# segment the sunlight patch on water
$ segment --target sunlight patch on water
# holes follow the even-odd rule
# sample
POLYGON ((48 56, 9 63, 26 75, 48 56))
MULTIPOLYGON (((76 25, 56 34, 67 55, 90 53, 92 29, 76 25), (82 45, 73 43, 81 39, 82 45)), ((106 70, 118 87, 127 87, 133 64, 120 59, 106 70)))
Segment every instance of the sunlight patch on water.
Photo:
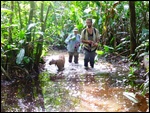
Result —
MULTIPOLYGON (((65 56, 65 70, 63 72, 64 75, 72 75, 72 73, 75 74, 75 73, 79 74, 80 72, 80 76, 82 74, 88 73, 86 72, 90 73, 90 72, 95 74, 100 72, 101 73, 105 73, 116 72, 116 68, 111 64, 107 62, 95 63, 95 65, 93 69, 91 67, 88 71, 84 69, 84 56, 83 54, 79 54, 79 59, 78 64, 73 63, 75 62, 69 63, 68 60, 68 53, 66 52, 61 53, 65 56)), ((56 65, 49 65, 50 60, 54 59, 58 59, 59 54, 58 53, 52 54, 52 53, 48 55, 50 56, 46 56, 46 58, 45 69, 48 70, 49 73, 52 73, 57 74, 58 73, 57 70, 58 69, 56 65)), ((74 61, 73 59, 72 61, 74 61)))
MULTIPOLYGON (((52 86, 48 85, 47 87, 51 87, 50 90, 49 88, 51 94, 55 90, 57 98, 59 94, 60 102, 55 101, 54 99, 53 101, 49 100, 52 108, 55 108, 55 110, 49 110, 52 111, 73 111, 80 112, 78 111, 85 112, 113 112, 111 111, 118 112, 124 112, 129 110, 128 108, 132 106, 133 106, 131 101, 125 97, 124 98, 123 92, 127 89, 122 87, 118 87, 116 86, 121 86, 123 83, 121 79, 119 80, 114 77, 119 76, 123 76, 126 74, 123 74, 120 69, 120 74, 117 70, 118 67, 117 67, 105 61, 104 63, 101 59, 100 62, 95 63, 95 65, 94 69, 85 70, 83 65, 84 61, 84 55, 80 53, 79 60, 79 64, 69 63, 68 62, 68 53, 64 52, 65 57, 66 61, 65 66, 65 70, 61 72, 57 72, 57 67, 54 65, 48 65, 49 61, 53 58, 57 58, 59 56, 54 54, 52 55, 47 56, 47 60, 48 59, 46 64, 45 69, 47 69, 49 73, 53 73, 56 76, 61 75, 65 77, 65 78, 59 81, 60 82, 50 81, 52 86), (55 88, 52 84, 53 84, 57 85, 56 86, 55 88), (59 104, 56 107, 55 104, 59 104), (109 77, 113 76, 111 79, 109 77)), ((47 95, 48 99, 50 98, 55 98, 51 95, 51 97, 47 95)), ((46 87, 45 90, 47 90, 46 87)))
MULTIPOLYGON (((100 112, 104 111, 102 112, 107 112, 118 111, 123 110, 124 106, 122 105, 125 105, 124 100, 122 100, 120 99, 124 97, 123 96, 122 94, 125 89, 120 88, 108 89, 102 90, 102 89, 97 92, 97 90, 94 90, 93 86, 87 85, 89 86, 84 86, 84 88, 81 92, 80 97, 80 104, 77 108, 76 106, 76 111, 80 111, 83 112, 85 111, 90 112, 94 112, 98 111, 100 112), (87 105, 91 104, 90 105, 90 106, 87 105), (119 93, 116 92, 121 92, 119 93)), ((97 88, 94 85, 95 89, 97 88)))
MULTIPOLYGON (((123 93, 125 90, 124 88, 114 87, 110 88, 106 85, 109 85, 105 82, 107 81, 106 78, 100 78, 99 77, 100 81, 96 83, 89 82, 87 83, 83 81, 81 82, 77 82, 73 83, 72 81, 67 81, 70 79, 66 79, 59 82, 46 81, 50 83, 51 84, 47 84, 45 89, 47 93, 44 94, 47 99, 47 101, 45 101, 45 106, 47 106, 51 105, 51 109, 48 108, 50 107, 46 107, 46 111, 51 111, 49 112, 56 111, 54 112, 61 111, 67 111, 67 112, 71 111, 80 112, 78 111, 85 112, 109 112, 113 111, 117 112, 121 111, 125 111, 127 107, 125 105, 129 106, 130 105, 131 105, 130 101, 124 97, 123 98, 123 93)), ((82 77, 86 77, 86 75, 82 75, 82 77)), ((94 76, 95 78, 99 76, 94 76)), ((75 77, 77 76, 73 76, 71 77, 75 77)))

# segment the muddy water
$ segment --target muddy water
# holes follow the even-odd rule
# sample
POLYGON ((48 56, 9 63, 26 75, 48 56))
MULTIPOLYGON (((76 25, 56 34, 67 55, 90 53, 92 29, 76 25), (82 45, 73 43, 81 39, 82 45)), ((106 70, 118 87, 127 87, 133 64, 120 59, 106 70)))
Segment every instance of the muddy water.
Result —
POLYGON ((54 65, 49 65, 49 61, 52 59, 58 59, 58 53, 53 52, 46 57, 46 61, 45 70, 46 68, 48 74, 44 74, 40 76, 46 76, 51 79, 47 81, 47 85, 45 85, 43 89, 46 90, 44 94, 44 98, 48 101, 45 101, 45 106, 46 111, 64 111, 69 112, 73 111, 77 112, 81 111, 82 112, 112 112, 139 111, 143 111, 138 107, 130 100, 123 95, 124 92, 128 90, 132 91, 127 85, 126 87, 122 78, 127 75, 128 71, 128 67, 127 65, 121 66, 115 66, 103 60, 99 60, 99 62, 95 63, 95 68, 93 69, 85 70, 83 66, 83 61, 84 55, 80 53, 79 60, 79 64, 69 63, 68 62, 68 54, 67 52, 63 52, 60 54, 64 54, 66 59, 65 68, 65 70, 61 72, 57 72, 57 67, 54 65), (47 90, 50 93, 46 93, 47 90))
POLYGON ((22 78, 23 79, 15 80, 14 78, 14 80, 10 82, 11 81, 1 81, 1 112, 29 112, 40 111, 44 111, 44 104, 43 97, 41 91, 41 90, 38 79, 36 78, 32 79, 28 79, 22 78))
POLYGON ((79 59, 79 64, 68 63, 68 52, 51 52, 46 58, 45 71, 40 74, 38 79, 34 80, 34 78, 30 80, 31 79, 24 81, 23 79, 18 81, 8 82, 1 82, 1 92, 2 90, 1 99, 1 111, 11 111, 16 112, 20 111, 27 112, 27 111, 32 112, 37 112, 41 111, 46 112, 73 112, 71 111, 80 112, 78 111, 85 112, 103 112, 116 112, 135 111, 135 112, 147 110, 147 108, 144 108, 145 104, 139 107, 130 100, 124 96, 123 97, 123 92, 129 90, 133 90, 126 86, 125 87, 122 77, 126 76, 128 72, 128 67, 125 65, 115 66, 101 59, 95 65, 94 69, 85 70, 83 66, 83 54, 80 54, 79 59), (54 65, 49 65, 49 61, 52 59, 57 59, 60 53, 65 55, 66 62, 65 65, 65 70, 60 72, 57 71, 57 67, 54 65))

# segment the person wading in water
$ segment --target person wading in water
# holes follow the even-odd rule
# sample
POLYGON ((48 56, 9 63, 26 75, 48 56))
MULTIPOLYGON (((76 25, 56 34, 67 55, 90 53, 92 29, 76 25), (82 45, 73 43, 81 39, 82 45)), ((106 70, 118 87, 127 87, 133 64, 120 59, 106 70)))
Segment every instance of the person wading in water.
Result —
POLYGON ((94 67, 94 61, 96 54, 96 52, 95 52, 98 46, 99 38, 100 38, 99 31, 95 28, 92 26, 92 19, 88 18, 87 20, 86 18, 86 22, 87 28, 83 29, 83 31, 81 33, 81 40, 83 44, 84 48, 84 56, 85 54, 84 59, 84 66, 87 71, 88 68, 88 62, 90 62, 90 65, 93 69, 94 67))

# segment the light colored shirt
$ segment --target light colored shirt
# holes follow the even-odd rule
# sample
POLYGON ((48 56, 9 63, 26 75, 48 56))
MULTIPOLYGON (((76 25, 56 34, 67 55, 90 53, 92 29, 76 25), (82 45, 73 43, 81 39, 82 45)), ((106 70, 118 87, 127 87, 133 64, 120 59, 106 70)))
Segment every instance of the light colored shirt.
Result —
POLYGON ((81 52, 79 50, 79 46, 76 45, 80 44, 80 35, 79 34, 75 35, 76 34, 71 34, 66 38, 65 43, 67 44, 67 48, 68 52, 75 52, 75 46, 77 46, 77 52, 81 52), (74 37, 75 37, 75 39, 69 40, 74 37))

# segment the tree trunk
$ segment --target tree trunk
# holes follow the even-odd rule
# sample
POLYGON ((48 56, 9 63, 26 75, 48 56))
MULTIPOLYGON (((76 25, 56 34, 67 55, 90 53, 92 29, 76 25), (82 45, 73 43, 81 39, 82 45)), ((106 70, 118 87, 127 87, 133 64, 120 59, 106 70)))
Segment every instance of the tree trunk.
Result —
MULTIPOLYGON (((38 68, 40 60, 41 54, 42 54, 43 42, 43 35, 41 35, 38 41, 38 44, 37 45, 35 59, 36 57, 34 68, 36 71, 37 72, 39 72, 38 68)), ((43 1, 41 4, 41 20, 40 18, 41 22, 41 27, 43 34, 45 32, 46 26, 46 22, 50 8, 50 5, 48 8, 45 19, 44 21, 43 17, 44 3, 43 1)))
POLYGON ((23 27, 23 25, 21 19, 21 11, 19 3, 19 1, 17 1, 19 11, 19 15, 20 25, 20 31, 23 27))
MULTIPOLYGON (((30 11, 28 23, 29 26, 31 22, 32 24, 32 20, 34 12, 35 4, 34 6, 34 1, 30 1, 30 11)), ((27 35, 26 36, 27 42, 30 42, 31 40, 31 29, 27 30, 27 35)))
MULTIPOLYGON (((27 43, 26 41, 25 52, 25 56, 32 57, 33 51, 33 45, 31 41, 31 34, 32 28, 31 28, 27 30, 26 39, 27 43)), ((30 10, 28 24, 29 26, 32 22, 32 20, 34 15, 35 5, 34 1, 30 1, 30 10)), ((31 59, 26 68, 29 70, 33 69, 32 68, 33 61, 32 63, 31 59)))
MULTIPOLYGON (((39 69, 38 68, 41 54, 42 54, 43 38, 43 35, 41 35, 38 40, 36 51, 35 59, 35 63, 34 67, 35 71, 39 73, 39 69)), ((44 34, 44 27, 43 16, 43 12, 44 2, 42 2, 41 5, 41 16, 40 14, 41 18, 40 17, 41 25, 41 29, 44 34)))
POLYGON ((129 1, 130 16, 130 26, 131 24, 130 31, 130 54, 134 54, 136 47, 136 20, 135 7, 135 2, 133 1, 129 1))
MULTIPOLYGON (((12 37, 12 26, 11 27, 10 25, 9 29, 9 43, 12 43, 13 42, 12 37)), ((13 12, 14 5, 14 1, 11 1, 11 8, 12 12, 13 12)), ((11 25, 12 25, 12 23, 13 13, 11 14, 9 22, 10 24, 11 25)))
POLYGON ((44 22, 44 26, 43 27, 45 28, 43 28, 45 32, 47 18, 48 16, 48 14, 50 10, 50 5, 49 5, 46 15, 44 22))
MULTIPOLYGON (((23 14, 24 17, 22 17, 26 19, 25 20, 24 22, 26 26, 28 23, 28 16, 27 18, 28 12, 25 10, 23 14)), ((23 9, 27 8, 26 7, 26 5, 24 5, 24 6, 23 9)), ((24 4, 25 4, 26 0, 25 2, 24 0, 24 4)))

